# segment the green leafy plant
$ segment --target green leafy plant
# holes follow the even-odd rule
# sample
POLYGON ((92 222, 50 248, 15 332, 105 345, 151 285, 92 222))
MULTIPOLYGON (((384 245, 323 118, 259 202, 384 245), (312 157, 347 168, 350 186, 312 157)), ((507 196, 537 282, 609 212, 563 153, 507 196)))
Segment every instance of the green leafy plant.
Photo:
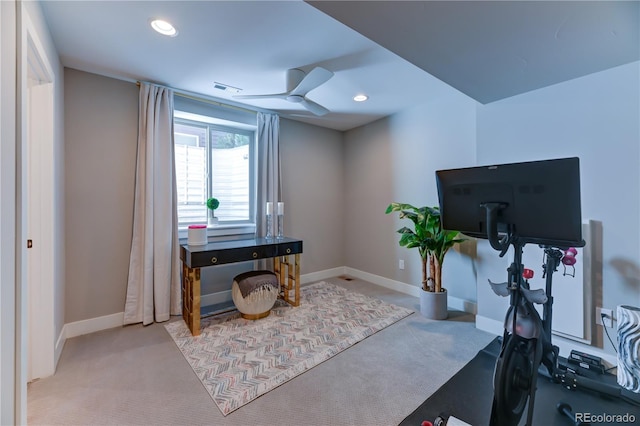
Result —
POLYGON ((441 225, 440 211, 438 207, 416 207, 412 205, 394 202, 388 206, 385 213, 399 212, 400 219, 408 219, 414 224, 413 229, 404 226, 396 232, 401 234, 399 245, 408 248, 418 248, 422 261, 422 288, 426 291, 442 292, 441 274, 444 257, 448 250, 456 244, 465 240, 457 238, 460 232, 449 230, 444 230, 441 225))
POLYGON ((218 199, 212 197, 208 199, 206 203, 208 209, 210 209, 214 215, 215 210, 219 207, 219 203, 220 204, 218 199))

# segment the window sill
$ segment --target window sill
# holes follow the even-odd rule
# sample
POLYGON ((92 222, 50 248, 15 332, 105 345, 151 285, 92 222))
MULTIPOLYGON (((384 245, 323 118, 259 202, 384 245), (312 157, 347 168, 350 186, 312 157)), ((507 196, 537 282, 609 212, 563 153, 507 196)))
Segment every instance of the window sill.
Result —
MULTIPOLYGON (((210 239, 217 239, 217 237, 242 237, 253 236, 257 227, 253 224, 222 224, 220 225, 209 225, 207 228, 207 237, 210 239)), ((188 238, 188 231, 187 227, 181 227, 178 231, 180 243, 185 244, 188 238)))

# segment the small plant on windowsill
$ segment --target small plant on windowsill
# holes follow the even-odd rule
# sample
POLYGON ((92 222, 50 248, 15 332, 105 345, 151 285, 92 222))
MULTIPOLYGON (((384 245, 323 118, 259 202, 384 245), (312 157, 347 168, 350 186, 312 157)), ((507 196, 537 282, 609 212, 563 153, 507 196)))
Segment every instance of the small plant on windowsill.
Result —
POLYGON ((219 200, 216 198, 211 197, 207 200, 206 204, 209 211, 208 219, 208 223, 209 225, 213 225, 218 223, 218 219, 215 215, 215 211, 219 206, 219 200))

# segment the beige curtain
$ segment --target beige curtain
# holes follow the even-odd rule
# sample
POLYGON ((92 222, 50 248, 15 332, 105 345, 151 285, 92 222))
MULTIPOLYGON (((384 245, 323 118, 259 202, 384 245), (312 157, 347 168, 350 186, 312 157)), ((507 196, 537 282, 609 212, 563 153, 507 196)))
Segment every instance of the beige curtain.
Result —
POLYGON ((169 320, 170 316, 181 314, 178 228, 177 227, 177 198, 174 159, 173 111, 173 90, 141 82, 139 98, 139 124, 134 209, 133 235, 131 249, 128 282, 124 316, 124 324, 140 323, 147 324, 169 320))
MULTIPOLYGON (((274 202, 274 213, 277 201, 281 201, 281 189, 279 143, 279 116, 275 114, 270 114, 258 112, 257 117, 258 161, 258 183, 256 217, 256 237, 264 237, 266 233, 266 202, 274 202)), ((275 223, 273 230, 275 234, 275 223)))

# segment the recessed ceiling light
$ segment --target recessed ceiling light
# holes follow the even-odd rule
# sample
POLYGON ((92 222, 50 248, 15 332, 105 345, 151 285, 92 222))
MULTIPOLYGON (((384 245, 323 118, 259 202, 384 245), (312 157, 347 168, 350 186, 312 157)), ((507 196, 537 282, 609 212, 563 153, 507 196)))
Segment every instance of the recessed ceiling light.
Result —
POLYGON ((174 26, 170 23, 164 20, 159 19, 155 19, 150 22, 152 28, 159 33, 167 36, 174 37, 179 33, 174 26))
POLYGON ((363 94, 360 94, 353 97, 353 100, 357 102, 362 102, 367 100, 368 98, 368 96, 363 94))

